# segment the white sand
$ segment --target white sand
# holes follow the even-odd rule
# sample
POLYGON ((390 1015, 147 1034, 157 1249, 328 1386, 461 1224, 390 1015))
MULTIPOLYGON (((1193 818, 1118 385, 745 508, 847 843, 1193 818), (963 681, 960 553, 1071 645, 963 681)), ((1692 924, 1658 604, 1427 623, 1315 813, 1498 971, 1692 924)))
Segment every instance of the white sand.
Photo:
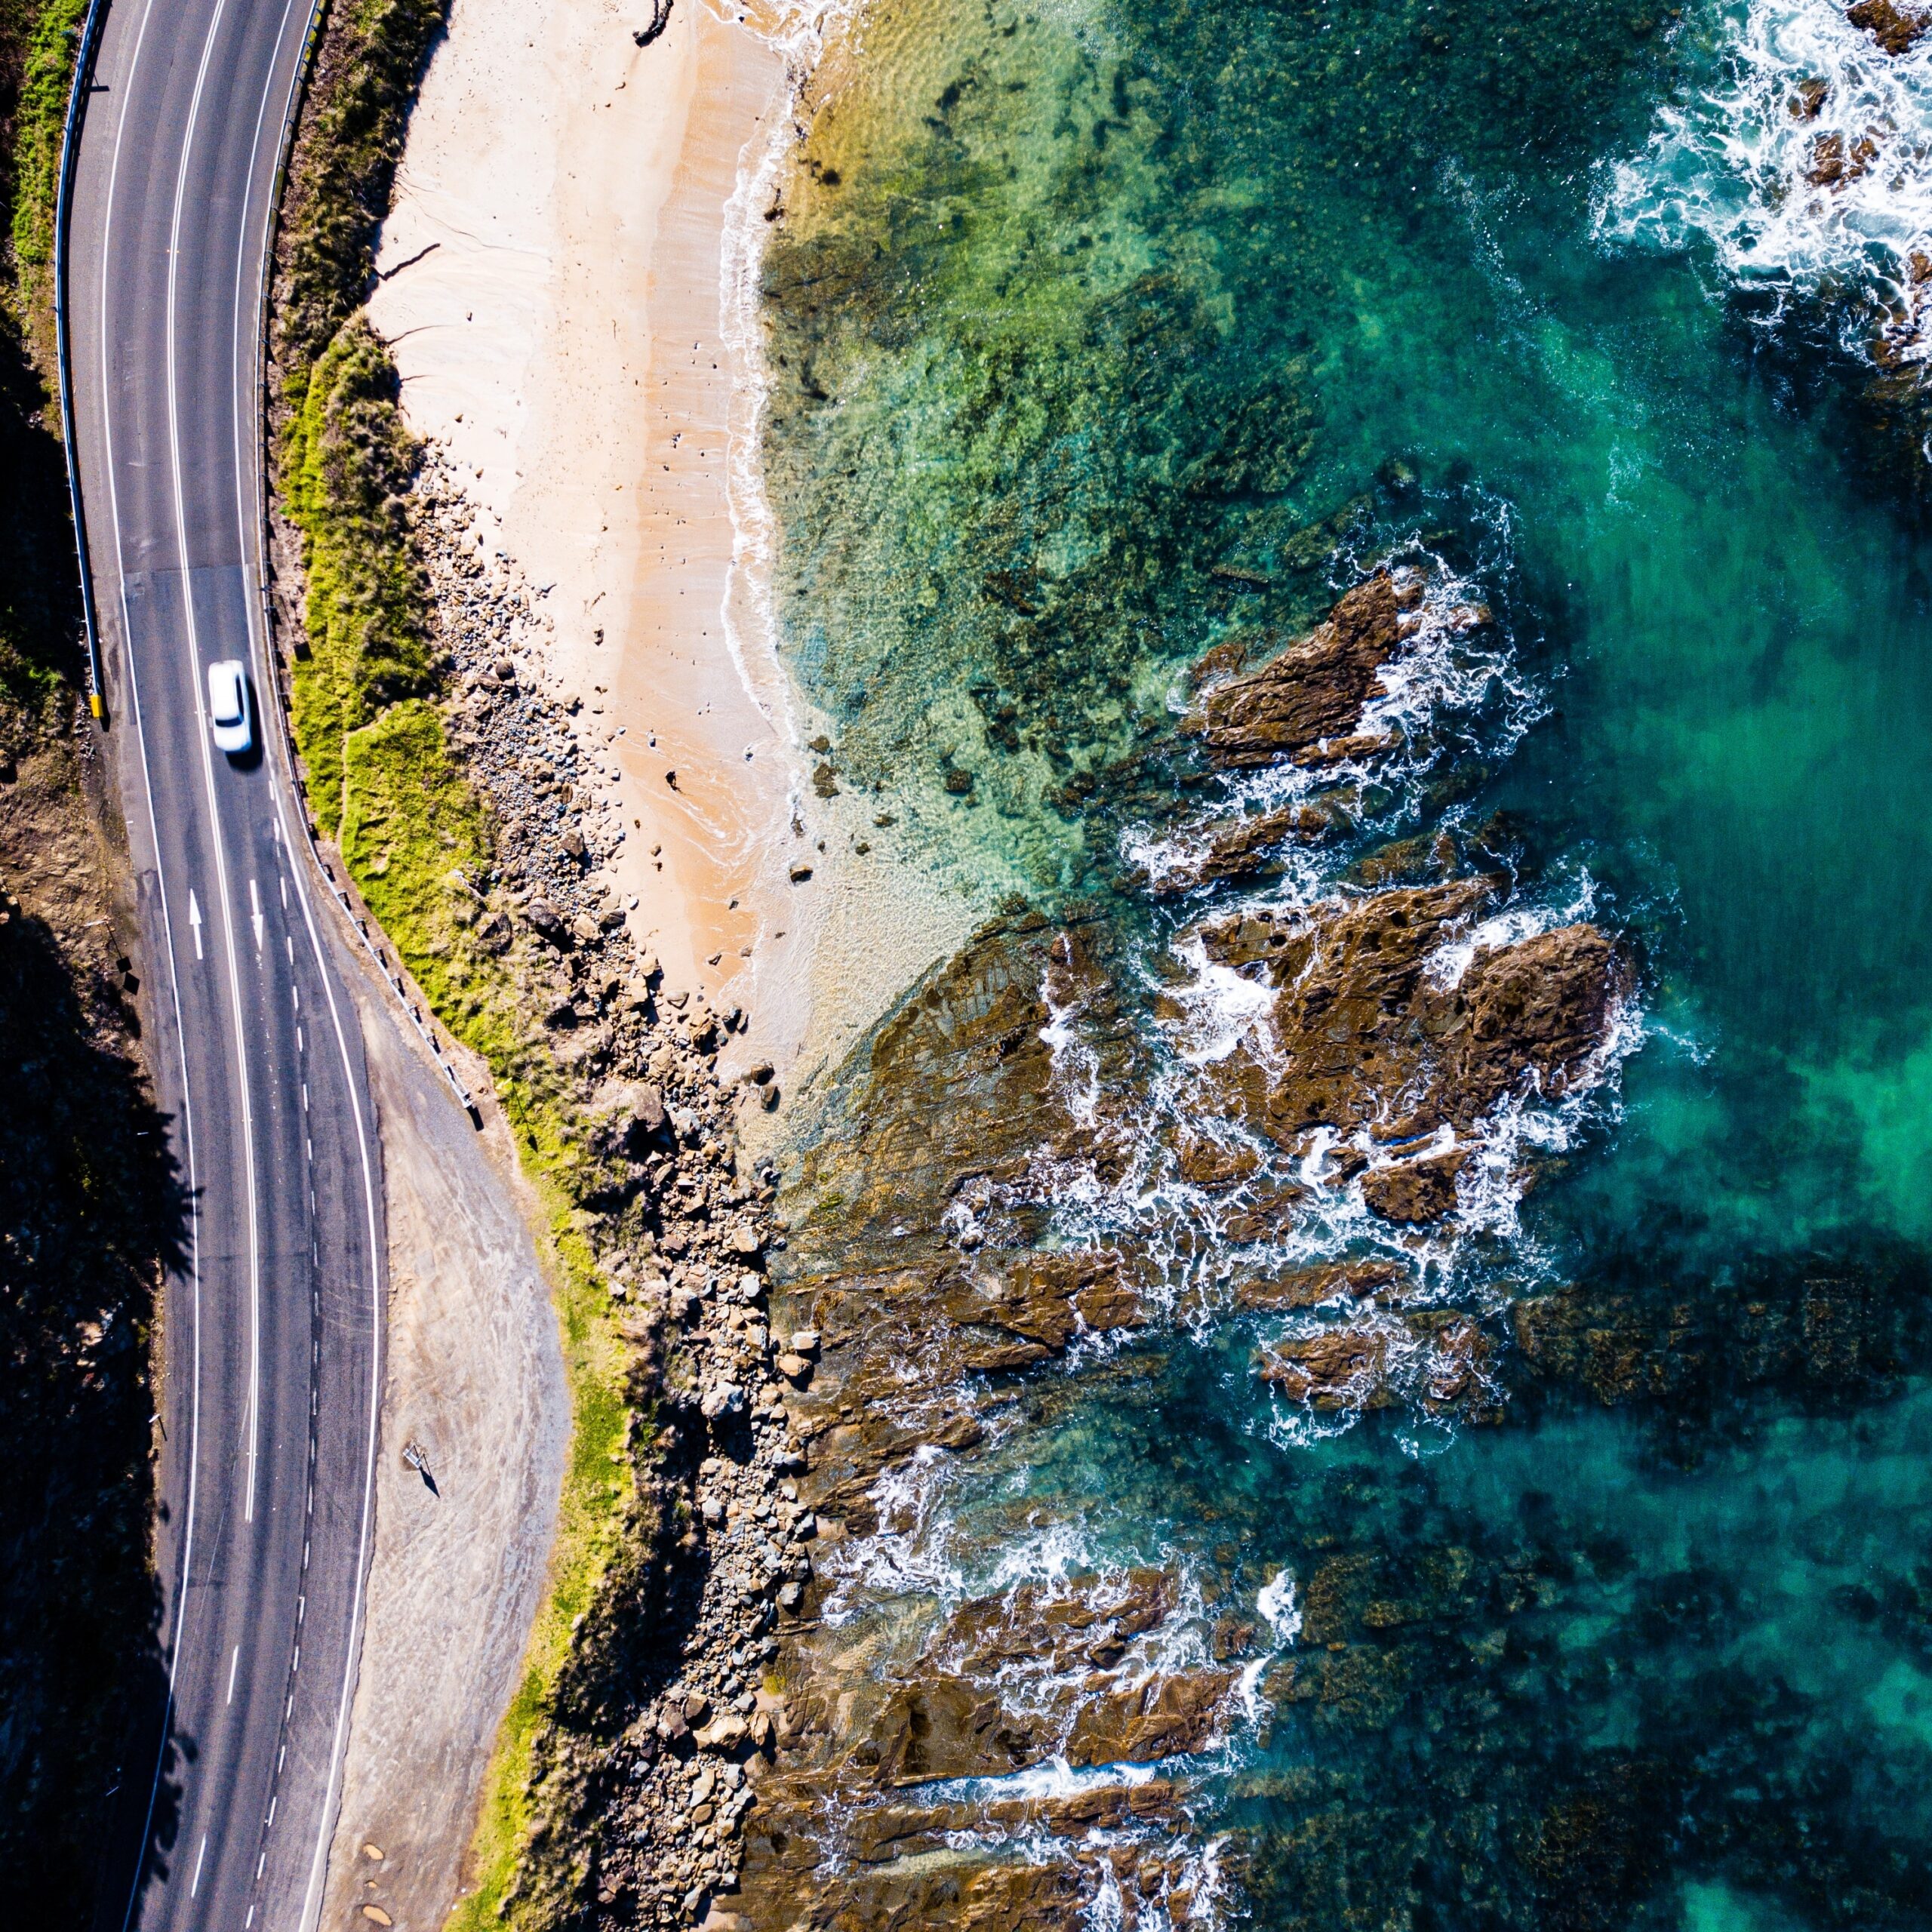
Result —
POLYGON ((743 615, 735 662, 724 617, 728 592, 748 611, 727 486, 734 407, 746 408, 725 343, 726 206, 740 179, 782 155, 789 92, 786 54, 776 42, 692 0, 676 0, 666 31, 648 48, 633 42, 650 7, 608 0, 455 0, 449 34, 425 78, 382 242, 372 318, 392 344, 413 426, 446 446, 474 495, 485 541, 515 558, 555 628, 546 674, 553 686, 584 701, 581 717, 622 772, 604 798, 627 834, 611 881, 672 984, 746 1004, 757 1022, 755 1051, 784 1054, 803 1026, 801 896, 786 875, 804 847, 792 830, 797 772, 786 689, 760 625, 743 615))
POLYGON ((777 661, 761 606, 770 534, 757 469, 755 262, 792 146, 794 86, 851 0, 810 15, 677 0, 663 36, 637 48, 649 0, 454 0, 449 32, 426 76, 383 238, 372 318, 392 343, 412 425, 448 449, 476 503, 483 540, 515 560, 552 628, 544 673, 552 688, 583 700, 580 720, 620 774, 592 809, 626 832, 609 881, 671 984, 746 1007, 752 1026, 723 1056, 725 1072, 769 1058, 788 1097, 783 1117, 747 1116, 755 1145, 815 1092, 866 1026, 971 926, 975 909, 874 829, 868 801, 814 796, 804 742, 817 732, 777 661))

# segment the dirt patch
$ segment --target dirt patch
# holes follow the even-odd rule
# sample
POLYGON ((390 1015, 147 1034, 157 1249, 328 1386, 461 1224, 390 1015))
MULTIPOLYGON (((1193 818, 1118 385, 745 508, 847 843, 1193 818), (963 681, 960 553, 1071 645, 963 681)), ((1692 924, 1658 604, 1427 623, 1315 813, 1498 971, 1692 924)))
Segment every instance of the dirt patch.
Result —
POLYGON ((570 1409, 551 1295, 509 1183, 441 1076, 401 1039, 383 991, 359 974, 354 980, 383 1143, 391 1282, 376 1537, 363 1651, 324 1922, 343 1923, 372 1903, 399 1927, 440 1927, 455 1901, 477 1800, 500 1717, 514 1692, 549 1551, 568 1445, 570 1409))

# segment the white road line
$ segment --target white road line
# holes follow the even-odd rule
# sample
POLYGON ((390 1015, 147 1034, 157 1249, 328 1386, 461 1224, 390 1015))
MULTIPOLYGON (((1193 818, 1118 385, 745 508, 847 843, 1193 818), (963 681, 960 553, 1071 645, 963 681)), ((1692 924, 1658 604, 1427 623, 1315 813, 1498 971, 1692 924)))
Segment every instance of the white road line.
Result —
POLYGON ((226 1700, 226 1703, 232 1704, 238 1663, 238 1644, 235 1647, 231 1656, 231 1666, 226 1700))
POLYGON ((251 876, 249 881, 250 896, 251 905, 251 922, 255 946, 258 957, 261 955, 264 938, 265 917, 261 909, 257 881, 251 876))
MULTIPOLYGON (((189 1271, 192 1337, 187 1497, 184 1507, 180 1592, 168 1643, 169 1660, 162 1733, 140 1840, 146 1845, 167 1761, 187 1601, 191 1592, 192 1560, 197 1518, 201 1365, 200 1199, 192 1088, 188 1069, 177 962, 140 702, 115 469, 111 371, 109 296, 112 278, 103 272, 100 286, 99 322, 103 439, 130 701, 140 755, 177 1043, 180 1046, 183 1136, 186 1157, 189 1228, 189 1271)), ((154 1, 146 0, 116 112, 101 248, 103 266, 112 260, 115 205, 127 122, 127 103, 134 94, 154 1)), ((140 1895, 145 1858, 137 1867, 122 1922, 125 1932, 140 1895)))
POLYGON ((198 67, 178 165, 171 226, 165 325, 169 448, 177 527, 177 543, 190 663, 198 672, 194 681, 198 731, 229 975, 248 1206, 249 1242, 249 1330, 248 1450, 244 1521, 254 1521, 259 1463, 260 1341, 260 1251, 251 1091, 234 924, 211 744, 198 669, 201 657, 191 576, 180 438, 177 352, 181 223, 189 174, 212 55, 228 0, 216 0, 198 67))
POLYGON ((204 1833, 201 1840, 190 1890, 191 1900, 198 1894, 199 1879, 202 1871, 207 1844, 207 1835, 204 1833))
MULTIPOLYGON (((294 881, 304 925, 328 1004, 355 1131, 362 1182, 368 1249, 371 1349, 363 1484, 349 1627, 331 1756, 305 1897, 296 1932, 306 1932, 318 1921, 356 1675, 373 1518, 381 1395, 381 1245, 369 1123, 365 1119, 337 992, 315 923, 306 882, 297 863, 294 881)), ((250 515, 251 500, 260 481, 260 467, 251 442, 245 453, 242 411, 235 414, 235 475, 241 528, 253 534, 255 586, 266 580, 260 518, 250 515)), ((240 263, 247 258, 248 208, 245 197, 242 230, 245 245, 238 250, 233 333, 237 355, 236 389, 253 400, 260 391, 260 328, 242 329, 243 287, 240 263), (249 361, 245 375, 241 362, 245 341, 249 361)), ((288 823, 288 787, 274 787, 275 820, 285 851, 295 851, 288 823)), ((261 663, 267 663, 269 640, 257 632, 262 614, 257 597, 248 599, 248 620, 261 663)), ((291 66, 283 110, 285 128, 292 113, 302 66, 299 57, 291 66)), ((249 174, 252 179, 269 100, 266 88, 254 133, 249 174)), ((263 211, 260 259, 265 260, 269 241, 268 210, 263 211)), ((285 0, 278 44, 284 36, 296 0, 285 0)), ((322 0, 308 0, 307 19, 312 32, 322 0)), ((310 1486, 307 1507, 312 1515, 313 1485, 310 1486)))

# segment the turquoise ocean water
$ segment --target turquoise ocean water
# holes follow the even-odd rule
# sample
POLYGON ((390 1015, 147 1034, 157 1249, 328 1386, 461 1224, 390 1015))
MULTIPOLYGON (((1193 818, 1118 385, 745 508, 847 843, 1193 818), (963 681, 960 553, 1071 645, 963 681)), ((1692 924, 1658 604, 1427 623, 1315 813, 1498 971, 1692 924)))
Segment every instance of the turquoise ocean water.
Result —
MULTIPOLYGON (((1932 1924, 1932 1327, 1925 1309, 1932 1217, 1932 576, 1912 257, 1932 217, 1932 52, 1886 57, 1823 0, 1661 9, 1647 4, 1082 0, 1026 8, 919 1, 874 8, 812 134, 765 268, 774 383, 766 463, 780 523, 783 647, 833 732, 841 783, 876 789, 942 875, 982 896, 1100 907, 1129 957, 1156 960, 1186 916, 1131 889, 1128 858, 1171 829, 1140 755, 1164 741, 1181 670, 1233 628, 1308 619, 1377 558, 1429 553, 1494 605, 1507 651, 1437 707, 1438 752, 1379 795, 1359 838, 1266 890, 1319 894, 1377 842, 1444 826, 1505 826, 1525 921, 1586 913, 1626 937, 1640 986, 1617 1064, 1590 1101, 1539 1128, 1562 1171, 1523 1199, 1491 1203, 1433 1262, 1445 1294, 1496 1318, 1502 1419, 1465 1426, 1396 1404, 1353 1417, 1291 1414, 1249 1374, 1254 1325, 1205 1322, 1048 1380, 1021 1432, 958 1478, 908 1541, 971 1580, 1020 1538, 1043 1566, 1177 1561, 1276 1627, 1251 1726, 1202 1792, 1204 1815, 1244 1828, 1248 1909, 1266 1927, 1680 1926, 1701 1931, 1932 1924), (1522 1346, 1506 1304, 1557 1290, 1578 1310, 1563 1349, 1522 1346), (1841 186, 1810 181, 1832 137, 1873 155, 1841 186)), ((1088 1238, 1120 1204, 1069 1209, 1065 1238, 1088 1238)), ((1113 1228, 1171 1232, 1144 1201, 1113 1228)), ((1361 1229, 1328 1226, 1306 1238, 1346 1252, 1361 1229)))

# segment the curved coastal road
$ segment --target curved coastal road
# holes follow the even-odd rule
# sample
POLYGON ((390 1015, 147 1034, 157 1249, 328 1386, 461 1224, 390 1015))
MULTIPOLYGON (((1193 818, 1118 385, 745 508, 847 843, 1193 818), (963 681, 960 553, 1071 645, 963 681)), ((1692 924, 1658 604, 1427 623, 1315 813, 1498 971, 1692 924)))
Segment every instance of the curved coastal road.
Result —
POLYGON ((260 716, 269 671, 260 590, 258 307, 275 173, 310 0, 114 0, 103 23, 76 158, 64 280, 78 481, 88 525, 111 725, 106 741, 121 786, 146 942, 149 1052, 190 1208, 184 1265, 166 1286, 158 1688, 122 1773, 125 1829, 102 1921, 107 1927, 306 1932, 318 1913, 355 1676, 373 1520, 383 1292, 380 1174, 358 1032, 330 928, 312 902, 299 809, 273 721, 260 716), (205 717, 206 664, 232 657, 249 662, 266 755, 232 763, 214 749, 205 717))

